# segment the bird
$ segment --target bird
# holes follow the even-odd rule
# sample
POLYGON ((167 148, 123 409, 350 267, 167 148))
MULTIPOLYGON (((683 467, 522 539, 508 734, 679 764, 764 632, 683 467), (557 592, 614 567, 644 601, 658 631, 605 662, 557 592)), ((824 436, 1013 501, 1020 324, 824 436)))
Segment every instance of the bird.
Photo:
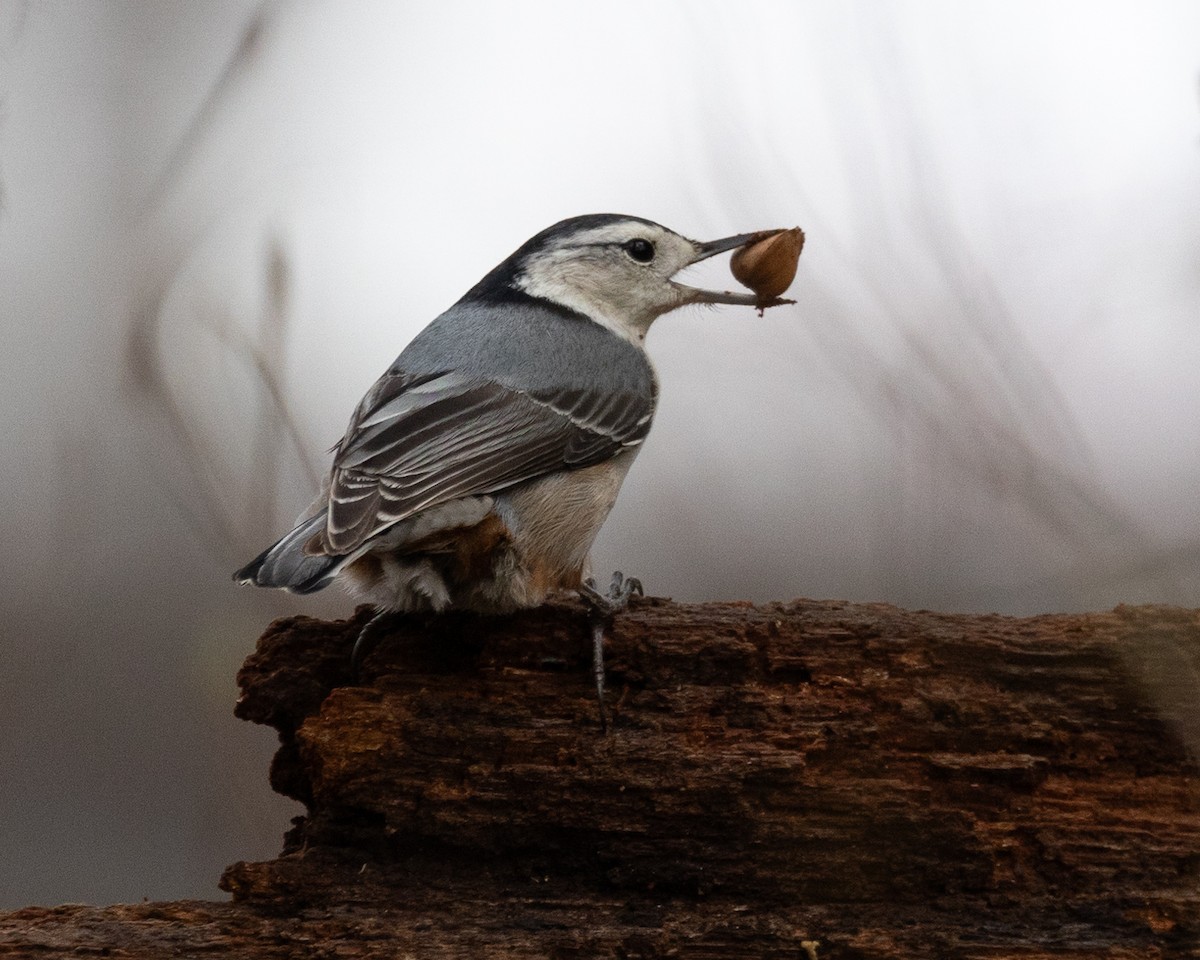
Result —
MULTIPOLYGON (((616 214, 590 214, 562 220, 531 237, 416 335, 357 404, 318 496, 290 531, 233 575, 237 582, 307 594, 338 580, 378 611, 355 641, 355 663, 375 625, 393 613, 455 609, 495 615, 538 606, 554 593, 573 590, 589 604, 593 615, 593 671, 604 722, 603 627, 641 588, 640 582, 616 573, 606 594, 590 579, 589 552, 654 421, 659 381, 645 348, 646 335, 656 318, 689 304, 765 305, 756 295, 700 289, 674 279, 682 269, 715 255, 743 247, 762 235, 762 231, 698 243, 646 218, 616 214)), ((793 302, 774 298, 766 306, 793 302)))

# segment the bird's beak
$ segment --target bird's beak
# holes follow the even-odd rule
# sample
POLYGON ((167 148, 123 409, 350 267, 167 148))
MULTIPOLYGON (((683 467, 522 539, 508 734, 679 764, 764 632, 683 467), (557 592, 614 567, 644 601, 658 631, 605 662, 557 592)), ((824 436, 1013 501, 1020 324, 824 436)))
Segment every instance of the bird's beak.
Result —
MULTIPOLYGON (((754 293, 737 293, 726 291, 711 291, 693 287, 672 281, 684 296, 684 303, 703 303, 745 305, 763 308, 796 302, 788 299, 778 298, 763 302, 754 293)), ((737 249, 778 232, 779 231, 758 231, 753 233, 741 234, 702 243, 696 243, 697 253, 687 266, 697 263, 721 253, 737 249)))
POLYGON ((753 233, 741 234, 721 239, 698 244, 698 255, 693 259, 693 263, 698 262, 723 252, 730 251, 741 247, 755 240, 772 233, 772 231, 761 231, 753 233))

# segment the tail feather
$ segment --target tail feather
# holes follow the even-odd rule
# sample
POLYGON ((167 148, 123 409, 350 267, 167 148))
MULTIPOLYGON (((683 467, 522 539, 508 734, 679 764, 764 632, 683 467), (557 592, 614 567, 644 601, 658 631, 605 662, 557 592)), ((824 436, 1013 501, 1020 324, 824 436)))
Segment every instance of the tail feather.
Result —
POLYGON ((243 584, 286 589, 294 593, 305 594, 325 588, 337 573, 346 558, 342 556, 309 555, 304 552, 304 544, 323 527, 326 518, 323 512, 306 520, 233 575, 233 579, 243 584))

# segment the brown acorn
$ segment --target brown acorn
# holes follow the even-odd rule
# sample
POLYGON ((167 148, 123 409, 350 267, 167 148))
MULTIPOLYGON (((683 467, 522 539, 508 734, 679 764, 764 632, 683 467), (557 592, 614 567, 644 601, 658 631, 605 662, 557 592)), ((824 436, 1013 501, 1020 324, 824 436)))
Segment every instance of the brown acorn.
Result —
POLYGON ((765 232, 762 237, 735 251, 730 262, 731 272, 738 282, 752 290, 762 303, 778 297, 788 289, 796 275, 799 257, 804 243, 804 233, 799 227, 786 230, 765 232))

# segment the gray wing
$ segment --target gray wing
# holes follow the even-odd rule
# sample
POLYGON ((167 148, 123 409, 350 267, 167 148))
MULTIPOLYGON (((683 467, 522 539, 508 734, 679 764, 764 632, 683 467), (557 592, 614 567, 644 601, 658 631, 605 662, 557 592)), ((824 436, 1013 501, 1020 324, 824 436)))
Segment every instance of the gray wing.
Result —
POLYGON ((623 449, 640 443, 649 430, 654 404, 654 395, 634 390, 571 389, 556 387, 525 391, 455 371, 419 376, 393 371, 379 380, 356 409, 345 437, 336 448, 322 548, 325 553, 347 554, 381 531, 423 509, 463 496, 493 493, 523 481, 565 469, 576 469, 609 459, 623 449))

